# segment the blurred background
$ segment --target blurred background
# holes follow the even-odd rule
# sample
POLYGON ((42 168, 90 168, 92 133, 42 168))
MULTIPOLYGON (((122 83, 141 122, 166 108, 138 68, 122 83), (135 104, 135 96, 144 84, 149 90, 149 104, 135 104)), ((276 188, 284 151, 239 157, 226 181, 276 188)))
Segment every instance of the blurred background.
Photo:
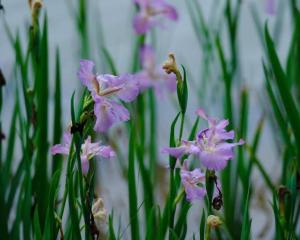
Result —
MULTIPOLYGON (((48 16, 49 32, 50 76, 50 109, 53 109, 54 67, 55 53, 57 46, 60 50, 61 56, 63 117, 65 126, 70 120, 69 109, 70 98, 74 90, 78 90, 80 85, 76 75, 80 58, 87 57, 95 61, 99 72, 106 71, 107 67, 103 61, 101 48, 105 46, 113 58, 119 73, 129 72, 132 52, 134 47, 135 35, 132 25, 132 18, 135 10, 132 0, 87 0, 87 9, 89 44, 88 53, 82 53, 81 42, 74 18, 78 2, 70 0, 44 0, 43 10, 48 16)), ((277 46, 281 59, 286 59, 291 33, 290 13, 287 0, 276 1, 276 13, 271 15, 266 11, 266 0, 242 0, 238 34, 239 66, 237 85, 235 83, 236 93, 245 88, 249 91, 250 101, 249 125, 248 129, 250 138, 254 135, 255 128, 260 118, 269 111, 267 97, 264 86, 264 78, 262 66, 262 60, 264 56, 263 46, 257 29, 256 20, 263 25, 267 21, 277 40, 277 46)), ((155 30, 150 37, 155 44, 157 63, 162 63, 167 57, 168 52, 174 52, 177 58, 177 62, 184 65, 188 72, 190 92, 187 115, 191 118, 185 128, 190 129, 194 120, 194 110, 201 106, 212 116, 222 118, 223 98, 220 69, 218 62, 212 60, 211 71, 210 75, 203 74, 206 58, 191 20, 191 12, 188 7, 190 0, 169 0, 177 8, 179 15, 179 22, 167 24, 165 28, 155 30)), ((14 35, 17 31, 24 42, 31 17, 27 0, 1 0, 6 12, 0 12, 0 67, 8 81, 4 93, 4 129, 9 127, 9 121, 15 96, 15 85, 13 67, 15 57, 8 39, 3 22, 6 21, 14 35)), ((127 222, 127 185, 122 179, 121 171, 117 160, 107 161, 102 160, 99 166, 99 189, 108 209, 114 208, 116 221, 127 222)), ((259 173, 255 171, 252 177, 255 193, 251 205, 252 229, 254 239, 268 239, 267 232, 272 230, 272 224, 267 220, 272 213, 271 206, 267 204, 272 195, 268 193, 259 173)), ((266 120, 261 141, 257 155, 270 175, 275 182, 280 172, 278 165, 279 158, 276 146, 276 129, 270 120, 266 120)), ((158 148, 168 145, 169 131, 165 126, 169 126, 176 113, 175 96, 170 95, 157 99, 158 115, 158 148)), ((201 6, 205 20, 212 31, 221 32, 225 37, 224 20, 222 19, 224 0, 197 0, 201 6)), ((200 217, 199 203, 192 207, 198 211, 191 211, 189 230, 196 228, 200 217)), ((162 170, 167 164, 167 156, 159 154, 162 170)), ((224 36, 223 44, 225 49, 229 49, 229 44, 224 36)), ((239 104, 239 93, 233 96, 235 104, 239 104)), ((126 229, 126 224, 121 227, 126 229)))

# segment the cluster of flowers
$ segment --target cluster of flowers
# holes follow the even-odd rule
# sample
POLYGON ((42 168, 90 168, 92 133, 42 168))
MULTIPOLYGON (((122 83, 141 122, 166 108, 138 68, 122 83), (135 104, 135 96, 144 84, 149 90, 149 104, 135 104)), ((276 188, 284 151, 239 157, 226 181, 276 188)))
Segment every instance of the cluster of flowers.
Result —
MULTIPOLYGON (((129 112, 121 102, 133 102, 139 93, 149 88, 153 88, 157 95, 161 95, 164 88, 173 93, 176 89, 176 76, 173 74, 166 74, 161 67, 156 66, 154 50, 148 45, 143 45, 140 50, 140 58, 142 69, 138 72, 134 74, 125 74, 118 76, 107 74, 98 74, 94 73, 95 63, 89 60, 80 60, 80 68, 77 74, 83 85, 89 90, 94 102, 94 113, 96 120, 94 127, 95 132, 103 133, 108 131, 115 124, 129 120, 130 116, 129 112)), ((138 7, 139 11, 133 20, 133 26, 137 34, 143 34, 150 30, 152 27, 161 26, 161 17, 165 17, 172 20, 177 20, 178 17, 175 8, 161 0, 133 0, 138 7)), ((95 156, 101 156, 105 158, 115 157, 115 153, 110 146, 102 146, 100 142, 92 143, 89 135, 81 147, 81 155, 82 171, 85 176, 88 172, 89 168, 89 160, 95 156)), ((71 134, 68 130, 64 135, 64 143, 55 145, 51 149, 52 155, 59 154, 68 155, 70 151, 71 139, 71 134)))
MULTIPOLYGON (((174 148, 170 147, 164 148, 163 152, 171 155, 179 160, 185 155, 193 155, 198 157, 202 165, 209 170, 219 171, 226 167, 228 160, 232 159, 234 155, 233 148, 236 146, 244 144, 243 139, 235 143, 228 143, 227 140, 234 140, 234 130, 228 131, 225 129, 229 124, 229 120, 224 120, 218 121, 214 118, 208 117, 202 109, 197 109, 196 114, 207 121, 209 126, 205 129, 198 132, 195 140, 191 141, 183 140, 179 146, 174 148)), ((205 175, 199 167, 191 171, 188 168, 187 160, 185 160, 180 168, 181 181, 185 190, 187 200, 192 201, 197 199, 201 199, 206 195, 205 180, 205 175)))
MULTIPOLYGON (((94 69, 95 63, 89 60, 81 60, 79 70, 77 74, 82 83, 90 91, 94 104, 94 114, 96 119, 94 127, 95 132, 103 133, 108 131, 112 126, 120 122, 126 121, 130 119, 130 115, 128 110, 121 102, 130 102, 135 100, 139 93, 149 88, 154 88, 158 96, 161 94, 162 89, 166 89, 172 92, 176 90, 176 78, 174 74, 168 74, 164 73, 162 68, 157 67, 155 62, 154 51, 150 46, 146 45, 141 48, 140 53, 141 62, 143 69, 135 74, 125 74, 118 76, 107 74, 95 74, 94 69)), ((100 142, 94 143, 90 142, 92 137, 88 136, 81 148, 81 153, 82 171, 85 176, 89 169, 89 160, 95 156, 101 156, 105 158, 110 158, 115 156, 114 151, 108 146, 102 146, 100 142)), ((64 143, 55 145, 51 149, 51 154, 61 154, 68 155, 70 150, 71 140, 71 134, 68 130, 64 135, 64 143)))

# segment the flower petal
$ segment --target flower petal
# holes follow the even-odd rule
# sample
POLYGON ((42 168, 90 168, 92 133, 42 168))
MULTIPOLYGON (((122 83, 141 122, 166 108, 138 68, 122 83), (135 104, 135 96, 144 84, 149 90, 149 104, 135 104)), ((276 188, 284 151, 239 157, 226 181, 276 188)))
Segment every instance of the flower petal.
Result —
POLYGON ((93 69, 95 65, 93 61, 87 60, 80 60, 80 67, 77 73, 78 78, 81 80, 82 84, 86 86, 87 87, 89 91, 93 91, 94 87, 93 86, 93 82, 95 79, 95 74, 93 74, 93 69))
POLYGON ((102 99, 99 101, 95 102, 94 111, 95 116, 96 114, 96 122, 94 128, 95 131, 100 132, 105 132, 116 123, 129 120, 129 113, 127 109, 123 106, 122 105, 112 101, 106 99, 102 99))

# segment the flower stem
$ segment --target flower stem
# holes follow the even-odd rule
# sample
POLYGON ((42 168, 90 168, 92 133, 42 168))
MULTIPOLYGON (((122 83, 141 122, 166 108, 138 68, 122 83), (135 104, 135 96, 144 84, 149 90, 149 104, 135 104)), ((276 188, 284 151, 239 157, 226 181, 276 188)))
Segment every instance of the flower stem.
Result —
POLYGON ((183 132, 183 128, 184 124, 185 113, 182 112, 181 115, 180 131, 179 134, 179 142, 181 142, 183 132))

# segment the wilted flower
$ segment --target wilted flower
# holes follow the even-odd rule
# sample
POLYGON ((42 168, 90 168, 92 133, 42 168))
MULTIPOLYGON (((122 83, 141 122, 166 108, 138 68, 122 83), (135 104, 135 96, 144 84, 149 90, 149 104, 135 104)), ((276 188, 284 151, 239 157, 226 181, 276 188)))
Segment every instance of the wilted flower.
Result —
POLYGON ((148 88, 153 87, 158 95, 161 95, 163 89, 167 89, 168 91, 173 92, 176 90, 176 76, 173 74, 169 74, 171 75, 166 74, 161 67, 156 67, 155 56, 154 51, 152 47, 148 45, 145 45, 141 47, 140 52, 140 58, 143 69, 143 70, 134 75, 139 84, 140 90, 142 91, 148 88))
POLYGON ((92 96, 95 103, 94 108, 94 113, 97 119, 94 129, 96 131, 102 132, 106 132, 110 127, 116 123, 121 121, 125 121, 129 120, 129 113, 127 109, 122 105, 110 98, 114 97, 120 99, 126 102, 132 101, 136 98, 139 93, 139 87, 138 83, 134 77, 129 74, 125 74, 120 76, 116 76, 107 74, 101 75, 94 74, 93 71, 95 65, 93 61, 87 60, 80 60, 80 68, 77 74, 83 85, 85 85, 91 93, 92 96))
POLYGON ((168 74, 172 73, 177 74, 178 70, 179 72, 177 65, 175 57, 173 53, 169 53, 168 56, 168 60, 166 60, 163 64, 163 68, 167 74, 168 74))
POLYGON ((219 217, 214 215, 209 215, 207 218, 207 225, 212 228, 215 228, 219 226, 223 223, 219 217))
MULTIPOLYGON (((91 142, 91 138, 89 135, 83 144, 82 143, 81 150, 81 162, 82 172, 85 176, 88 172, 89 168, 89 160, 93 158, 95 156, 101 156, 105 158, 110 158, 115 156, 115 152, 112 150, 110 146, 104 146, 99 143, 101 142, 93 143, 91 142)), ((63 144, 59 144, 55 145, 51 148, 51 154, 54 155, 58 154, 69 155, 72 137, 71 133, 67 131, 64 135, 64 140, 63 144)))
POLYGON ((178 19, 178 15, 176 9, 172 6, 168 4, 163 0, 134 0, 134 2, 138 5, 139 9, 139 11, 136 15, 133 20, 133 26, 137 34, 143 34, 150 30, 152 27, 157 26, 162 26, 161 18, 166 18, 174 21, 178 19))
POLYGON ((103 225, 104 224, 106 223, 107 213, 106 209, 104 208, 104 204, 102 198, 97 198, 93 205, 92 206, 92 212, 95 223, 96 226, 99 231, 103 225))
POLYGON ((186 195, 187 200, 190 201, 201 199, 205 196, 206 192, 205 185, 205 174, 199 169, 198 168, 191 171, 188 170, 187 165, 187 161, 185 161, 182 166, 180 171, 181 181, 184 187, 186 195))
POLYGON ((205 129, 198 132, 196 140, 192 141, 183 141, 179 147, 171 148, 164 148, 162 152, 168 153, 176 158, 180 158, 186 154, 191 155, 189 154, 197 155, 203 165, 207 168, 211 170, 221 170, 226 167, 228 160, 232 159, 234 155, 233 150, 235 146, 244 144, 243 139, 236 143, 229 143, 225 140, 234 140, 234 130, 226 131, 225 127, 229 124, 228 120, 224 120, 218 121, 212 118, 207 117, 207 116, 202 109, 196 111, 198 115, 208 121, 209 127, 205 129))

